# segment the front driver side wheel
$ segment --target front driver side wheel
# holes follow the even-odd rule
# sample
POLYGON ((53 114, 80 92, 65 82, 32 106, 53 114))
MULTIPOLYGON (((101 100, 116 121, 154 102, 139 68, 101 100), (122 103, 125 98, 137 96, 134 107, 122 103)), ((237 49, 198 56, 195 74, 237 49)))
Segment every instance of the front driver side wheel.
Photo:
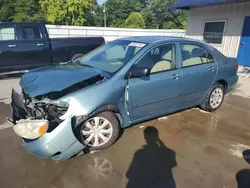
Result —
POLYGON ((209 91, 206 96, 204 102, 200 107, 202 109, 209 112, 213 112, 219 109, 222 104, 224 100, 225 90, 224 86, 218 83, 216 83, 209 91))
POLYGON ((81 126, 80 130, 80 134, 82 143, 83 143, 89 147, 89 150, 100 150, 105 149, 109 147, 115 143, 119 136, 120 131, 120 127, 119 122, 116 116, 113 112, 108 112, 108 111, 99 114, 89 119, 81 126))

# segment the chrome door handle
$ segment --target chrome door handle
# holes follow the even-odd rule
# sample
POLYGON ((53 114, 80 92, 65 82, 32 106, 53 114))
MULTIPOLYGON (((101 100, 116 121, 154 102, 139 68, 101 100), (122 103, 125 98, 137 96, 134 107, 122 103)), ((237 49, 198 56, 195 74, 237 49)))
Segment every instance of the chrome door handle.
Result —
POLYGON ((11 45, 8 45, 9 48, 14 48, 18 46, 15 44, 11 45))
POLYGON ((177 74, 173 74, 173 77, 172 75, 171 79, 178 80, 180 77, 181 76, 177 74))
POLYGON ((38 46, 44 46, 45 44, 40 43, 38 44, 36 45, 38 46))
POLYGON ((215 67, 211 67, 207 70, 213 72, 215 71, 215 67))

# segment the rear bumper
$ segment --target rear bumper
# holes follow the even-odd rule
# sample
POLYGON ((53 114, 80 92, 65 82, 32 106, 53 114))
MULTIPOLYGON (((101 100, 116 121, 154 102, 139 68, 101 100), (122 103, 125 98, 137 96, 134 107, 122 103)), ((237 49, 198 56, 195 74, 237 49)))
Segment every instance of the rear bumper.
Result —
MULTIPOLYGON (((39 138, 35 140, 26 140, 21 137, 21 143, 27 151, 38 157, 45 158, 51 158, 54 160, 64 160, 69 158, 73 156, 84 149, 86 147, 80 142, 79 142, 74 133, 72 127, 72 117, 68 117, 51 132, 45 134, 39 138)), ((12 95, 12 99, 11 106, 12 110, 11 119, 8 120, 15 125, 18 120, 22 119, 26 119, 27 114, 23 100, 22 96, 13 90, 12 95)))
POLYGON ((227 79, 227 88, 226 93, 230 92, 231 91, 235 88, 239 78, 237 74, 236 76, 232 77, 229 79, 227 79))

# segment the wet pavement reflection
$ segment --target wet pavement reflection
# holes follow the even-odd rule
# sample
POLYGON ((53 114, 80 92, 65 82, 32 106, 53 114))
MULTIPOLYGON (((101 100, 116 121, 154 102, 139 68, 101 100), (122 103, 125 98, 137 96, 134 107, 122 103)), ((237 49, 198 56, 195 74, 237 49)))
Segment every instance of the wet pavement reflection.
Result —
POLYGON ((239 95, 228 95, 221 109, 214 113, 206 113, 198 109, 191 109, 164 117, 139 124, 125 130, 120 139, 111 147, 103 151, 76 157, 66 161, 56 162, 49 159, 39 159, 25 151, 20 145, 18 137, 14 133, 12 129, 6 126, 5 121, 10 109, 8 105, 0 101, 0 188, 104 188, 156 188, 195 187, 212 188, 219 187, 232 188, 237 187, 242 188, 249 187, 250 171, 250 125, 250 99, 239 95))

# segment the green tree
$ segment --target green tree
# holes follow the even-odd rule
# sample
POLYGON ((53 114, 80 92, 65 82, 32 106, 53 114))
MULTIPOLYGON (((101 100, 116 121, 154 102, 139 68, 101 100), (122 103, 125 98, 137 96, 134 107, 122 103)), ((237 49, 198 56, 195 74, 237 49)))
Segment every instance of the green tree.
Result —
POLYGON ((126 19, 125 23, 125 27, 130 28, 145 28, 145 22, 141 14, 139 13, 133 13, 126 19))
POLYGON ((97 4, 99 3, 95 2, 93 6, 93 7, 86 9, 85 13, 86 17, 86 22, 83 24, 86 26, 92 26, 103 27, 104 23, 104 19, 103 6, 97 4))
POLYGON ((141 13, 146 23, 146 28, 170 29, 182 29, 186 28, 186 13, 183 11, 170 9, 171 5, 175 3, 177 1, 175 0, 150 0, 148 6, 143 9, 141 13))
POLYGON ((174 21, 175 17, 173 12, 174 11, 170 10, 170 6, 176 1, 174 0, 151 0, 149 6, 152 11, 152 18, 155 23, 157 23, 159 29, 162 29, 165 22, 174 21))
POLYGON ((177 24, 176 26, 175 22, 171 21, 166 21, 168 22, 164 22, 162 26, 162 29, 178 29, 177 24))
POLYGON ((117 27, 125 26, 124 25, 124 23, 126 19, 132 12, 139 12, 141 11, 143 7, 140 1, 141 0, 107 0, 105 4, 106 7, 107 21, 108 26, 117 27))
POLYGON ((44 16, 41 11, 38 1, 39 0, 12 0, 10 1, 6 0, 2 0, 0 3, 0 17, 1 21, 5 21, 24 22, 31 22, 42 21, 44 20, 44 16))
POLYGON ((177 26, 177 28, 182 29, 186 29, 187 27, 187 12, 183 11, 176 11, 176 17, 175 22, 177 26))
MULTIPOLYGON (((69 25, 104 26, 104 12, 103 14, 104 5, 98 5, 96 0, 0 0, 0 21, 4 22, 8 21, 23 22, 29 22, 44 21, 52 24, 69 25)), ((107 25, 111 27, 137 27, 138 24, 129 24, 124 22, 129 18, 129 22, 134 21, 128 17, 133 13, 140 13, 143 18, 145 28, 174 29, 185 29, 187 25, 187 17, 186 12, 178 10, 171 10, 170 6, 178 0, 107 0, 105 3, 107 19, 107 25)))
POLYGON ((40 0, 39 2, 43 12, 45 13, 47 22, 54 24, 78 25, 82 25, 87 21, 86 16, 86 11, 92 8, 93 8, 94 4, 95 4, 96 0, 40 0))
POLYGON ((12 21, 11 17, 13 14, 14 10, 13 1, 5 0, 1 0, 0 3, 0 21, 4 22, 11 21, 12 21))
POLYGON ((145 25, 147 29, 154 29, 158 28, 158 25, 155 21, 152 15, 153 14, 151 9, 148 7, 144 8, 141 12, 141 16, 142 15, 145 21, 145 25))
POLYGON ((14 22, 37 22, 44 21, 44 16, 41 11, 38 1, 39 0, 18 0, 13 3, 14 7, 14 10, 15 14, 11 17, 14 22))

